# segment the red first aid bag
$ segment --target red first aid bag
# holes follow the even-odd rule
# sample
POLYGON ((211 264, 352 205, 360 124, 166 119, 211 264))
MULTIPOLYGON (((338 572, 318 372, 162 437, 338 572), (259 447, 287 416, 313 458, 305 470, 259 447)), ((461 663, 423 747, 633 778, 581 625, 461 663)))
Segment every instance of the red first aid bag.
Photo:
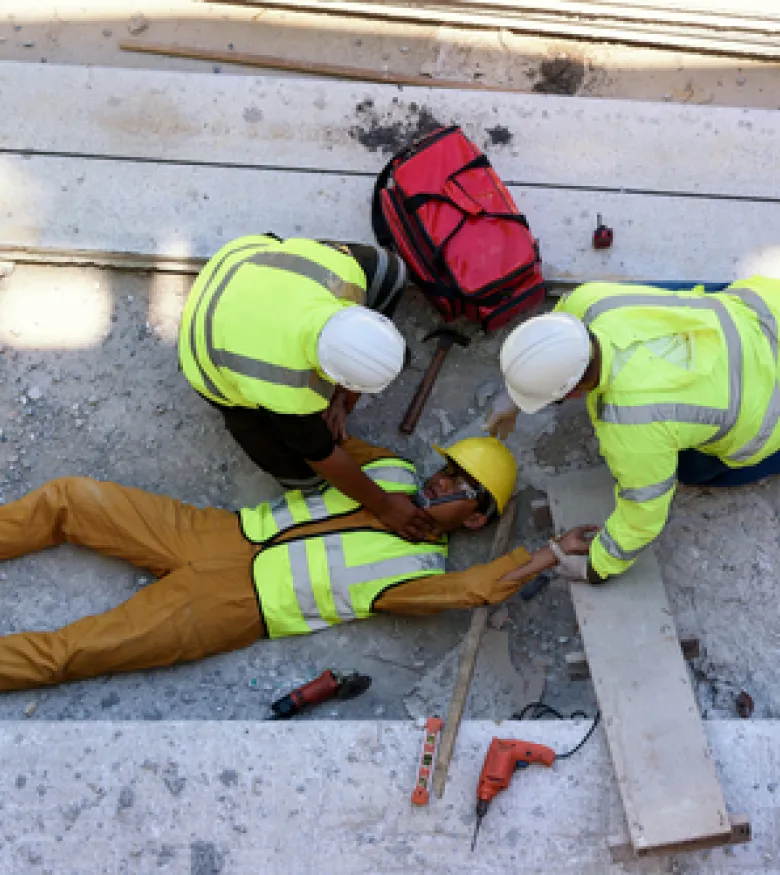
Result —
POLYGON ((448 321, 462 315, 481 324, 486 331, 495 329, 542 302, 545 293, 538 246, 511 195, 481 151, 465 137, 459 127, 453 126, 436 130, 393 157, 381 173, 375 187, 372 211, 372 227, 380 245, 394 248, 407 264, 421 289, 448 321))

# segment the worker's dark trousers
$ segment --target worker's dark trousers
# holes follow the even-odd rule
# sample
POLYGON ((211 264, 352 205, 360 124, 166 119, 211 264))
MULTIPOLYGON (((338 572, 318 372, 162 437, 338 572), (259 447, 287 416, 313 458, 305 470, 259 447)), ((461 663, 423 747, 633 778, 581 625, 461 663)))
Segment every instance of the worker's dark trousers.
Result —
MULTIPOLYGON (((75 476, 51 481, 20 500, 0 507, 0 560, 10 559, 68 541, 150 570, 157 578, 118 607, 99 615, 87 616, 56 631, 23 632, 0 637, 0 690, 16 690, 109 674, 170 665, 248 646, 264 634, 250 568, 256 548, 242 536, 236 514, 217 509, 199 509, 160 495, 75 476)), ((0 601, 2 605, 2 586, 13 586, 13 572, 10 568, 9 581, 0 586, 0 601)))
POLYGON ((319 486, 323 481, 300 454, 289 448, 277 431, 272 414, 263 408, 223 407, 207 399, 222 414, 226 428, 236 442, 255 465, 275 478, 284 489, 310 489, 319 486))
POLYGON ((679 482, 685 485, 715 487, 734 487, 750 484, 764 478, 780 474, 780 451, 774 454, 755 465, 741 468, 731 468, 719 459, 692 449, 679 452, 677 477, 679 482))

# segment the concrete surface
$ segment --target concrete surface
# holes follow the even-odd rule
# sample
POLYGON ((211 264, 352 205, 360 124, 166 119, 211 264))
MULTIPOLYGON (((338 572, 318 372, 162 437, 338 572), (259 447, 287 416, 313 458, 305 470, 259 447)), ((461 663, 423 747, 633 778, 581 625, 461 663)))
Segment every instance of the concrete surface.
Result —
POLYGON ((623 815, 601 730, 571 760, 559 760, 549 770, 537 765, 515 775, 510 787, 496 798, 484 819, 474 855, 469 850, 475 822, 474 806, 477 781, 491 737, 524 738, 566 752, 584 735, 587 722, 532 721, 519 723, 466 722, 462 726, 444 797, 419 810, 409 803, 422 747, 422 732, 410 722, 323 722, 279 725, 250 722, 41 724, 2 723, 0 747, 6 767, 2 777, 0 870, 15 875, 74 875, 106 873, 192 875, 295 875, 388 873, 516 873, 524 875, 725 875, 780 872, 777 777, 780 754, 780 726, 775 722, 710 721, 706 728, 731 812, 750 816, 754 838, 750 844, 613 865, 606 841, 623 829, 623 815))

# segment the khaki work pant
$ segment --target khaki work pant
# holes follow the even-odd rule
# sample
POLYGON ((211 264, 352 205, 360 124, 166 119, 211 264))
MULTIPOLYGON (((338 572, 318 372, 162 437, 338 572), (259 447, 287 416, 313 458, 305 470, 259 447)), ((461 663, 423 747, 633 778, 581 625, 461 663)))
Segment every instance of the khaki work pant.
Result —
POLYGON ((158 578, 121 605, 102 614, 85 617, 54 632, 26 632, 0 637, 0 690, 18 690, 114 673, 147 669, 200 658, 248 646, 264 634, 251 575, 251 562, 256 548, 242 536, 236 514, 217 509, 199 509, 166 497, 87 478, 76 477, 53 480, 18 501, 0 507, 0 559, 9 559, 68 541, 149 570, 158 578))

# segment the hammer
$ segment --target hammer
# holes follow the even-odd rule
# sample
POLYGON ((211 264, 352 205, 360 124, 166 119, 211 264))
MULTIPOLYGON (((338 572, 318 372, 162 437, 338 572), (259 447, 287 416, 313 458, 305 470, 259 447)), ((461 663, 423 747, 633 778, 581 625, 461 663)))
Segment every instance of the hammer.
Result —
POLYGON ((424 407, 431 393, 432 389, 446 357, 452 345, 456 343, 465 348, 470 344, 470 338, 450 328, 442 327, 430 332, 423 338, 423 342, 438 336, 438 343, 436 351, 399 426, 399 431, 406 435, 411 435, 416 427, 424 407))

